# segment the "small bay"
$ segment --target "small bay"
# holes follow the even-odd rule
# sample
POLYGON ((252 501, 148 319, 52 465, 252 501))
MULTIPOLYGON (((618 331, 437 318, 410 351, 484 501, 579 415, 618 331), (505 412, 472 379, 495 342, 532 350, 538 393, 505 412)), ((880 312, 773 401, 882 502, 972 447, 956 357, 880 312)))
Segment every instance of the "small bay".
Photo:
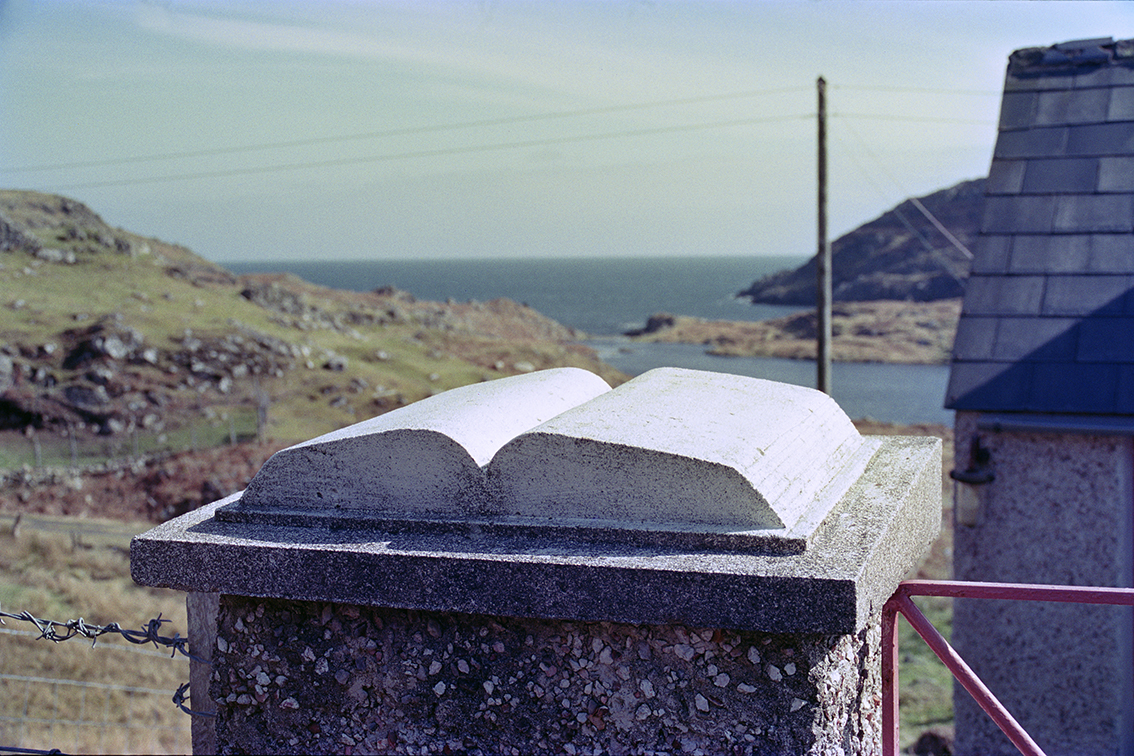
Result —
MULTIPOLYGON (((739 374, 807 386, 815 385, 815 363, 806 360, 708 356, 701 345, 634 343, 618 334, 644 325, 649 315, 664 312, 716 320, 764 320, 800 311, 799 307, 752 305, 734 295, 762 276, 802 264, 800 257, 732 257, 642 258, 379 260, 283 261, 229 263, 225 266, 236 273, 285 272, 331 288, 366 291, 390 284, 425 300, 486 301, 503 296, 527 304, 545 315, 590 335, 587 341, 611 365, 633 376, 654 367, 670 366, 739 374)), ((849 416, 899 423, 952 423, 952 413, 942 407, 949 370, 947 366, 874 363, 835 363, 832 370, 832 393, 849 416)))

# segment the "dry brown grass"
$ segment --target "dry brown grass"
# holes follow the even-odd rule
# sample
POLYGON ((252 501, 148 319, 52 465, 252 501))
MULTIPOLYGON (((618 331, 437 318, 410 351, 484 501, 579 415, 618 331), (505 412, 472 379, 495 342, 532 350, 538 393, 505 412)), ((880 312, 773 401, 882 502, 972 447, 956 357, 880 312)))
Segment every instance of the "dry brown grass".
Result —
MULTIPOLYGON (((57 644, 34 637, 35 625, 8 618, 0 636, 0 742, 1 746, 85 753, 184 753, 190 750, 189 718, 170 701, 176 688, 188 679, 188 663, 184 658, 170 659, 168 653, 131 645, 117 636, 106 636, 94 645, 80 638, 57 644), (26 678, 73 681, 79 684, 37 682, 26 678)), ((130 578, 127 550, 130 536, 149 526, 82 520, 24 518, 17 536, 12 535, 12 517, 0 518, 0 606, 8 613, 28 612, 39 618, 63 621, 79 617, 91 624, 117 622, 126 629, 137 629, 159 614, 172 621, 163 627, 162 635, 187 634, 183 593, 139 587, 130 578)))
MULTIPOLYGON (((958 299, 923 303, 891 301, 859 302, 841 302, 834 305, 832 317, 832 357, 837 361, 943 364, 949 360, 962 302, 958 299)), ((638 336, 638 340, 700 344, 705 345, 709 353, 727 356, 752 356, 815 360, 816 319, 813 310, 772 320, 756 322, 711 321, 685 316, 654 315, 650 321, 663 325, 657 330, 638 336)))

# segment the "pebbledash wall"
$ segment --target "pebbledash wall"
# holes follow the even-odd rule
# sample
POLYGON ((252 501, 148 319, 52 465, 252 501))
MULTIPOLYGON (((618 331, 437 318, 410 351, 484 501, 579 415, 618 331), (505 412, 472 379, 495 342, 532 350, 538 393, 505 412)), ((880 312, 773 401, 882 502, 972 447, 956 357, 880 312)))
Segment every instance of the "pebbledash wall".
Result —
POLYGON ((675 370, 652 371, 610 392, 584 376, 597 395, 572 409, 551 408, 546 421, 508 441, 510 416, 550 401, 584 372, 566 369, 465 387, 278 453, 245 491, 172 521, 134 539, 131 558, 136 581, 190 591, 191 644, 213 664, 193 664, 192 705, 217 717, 195 720, 194 752, 261 753, 876 754, 880 749, 880 609, 899 582, 922 558, 940 525, 940 442, 934 439, 860 437, 832 399, 812 390, 748 378, 675 370), (470 452, 473 476, 486 469, 487 496, 462 513, 439 515, 428 497, 411 506, 409 488, 381 489, 407 459, 425 476, 452 441, 470 452), (478 452, 479 431, 501 427, 501 440, 478 452), (731 495, 720 486, 744 481, 731 495))
MULTIPOLYGON (((1037 430, 1014 424, 1007 418, 960 411, 956 419, 957 459, 967 458, 969 440, 978 436, 996 474, 993 482, 972 486, 958 482, 957 500, 965 499, 964 510, 957 510, 954 544, 954 566, 957 579, 1001 582, 1130 587, 1133 496, 1131 488, 1132 428, 1123 434, 1048 425, 1037 430)), ((1030 602, 955 600, 954 605, 953 646, 1048 754, 1134 754, 1131 736, 1134 671, 1134 621, 1128 608, 1030 602)), ((956 754, 1010 755, 1019 753, 964 690, 955 694, 956 754)))
MULTIPOLYGON (((996 146, 987 183, 982 222, 956 339, 946 407, 956 409, 955 577, 964 580, 1126 587, 1134 584, 1132 445, 1134 415, 1134 41, 1103 38, 1018 50, 1009 59, 996 146)), ((1134 754, 1134 620, 1129 609, 1020 602, 956 600, 952 641, 960 653, 1048 754, 1134 754)), ((1017 752, 963 690, 955 693, 957 754, 1013 754, 1017 752)))
POLYGON ((872 625, 854 634, 776 634, 682 625, 568 621, 226 597, 220 614, 216 692, 223 712, 215 733, 227 752, 301 751, 326 753, 356 747, 360 752, 525 754, 536 753, 872 753, 879 737, 877 629, 872 625))

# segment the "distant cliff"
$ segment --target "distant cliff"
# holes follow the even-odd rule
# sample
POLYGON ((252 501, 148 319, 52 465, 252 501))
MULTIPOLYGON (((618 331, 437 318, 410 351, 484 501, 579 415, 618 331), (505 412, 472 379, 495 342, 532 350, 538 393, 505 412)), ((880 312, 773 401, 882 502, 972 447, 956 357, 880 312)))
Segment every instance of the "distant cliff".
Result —
MULTIPOLYGON (((963 293, 963 281, 968 275, 969 261, 909 199, 895 208, 835 240, 832 245, 833 298, 837 301, 905 300, 930 301, 960 297, 963 293)), ((938 221, 966 247, 972 247, 979 230, 984 178, 964 182, 917 199, 938 221)), ((812 305, 815 301, 815 260, 811 259, 799 268, 774 274, 759 280, 737 294, 755 303, 774 304, 812 305)))

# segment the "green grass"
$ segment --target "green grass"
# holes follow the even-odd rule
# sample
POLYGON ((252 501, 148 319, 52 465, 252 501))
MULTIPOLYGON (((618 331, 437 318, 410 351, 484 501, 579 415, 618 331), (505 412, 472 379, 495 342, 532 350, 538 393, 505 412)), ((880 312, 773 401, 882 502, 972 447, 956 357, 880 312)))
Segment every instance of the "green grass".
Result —
MULTIPOLYGON (((951 673, 907 622, 902 617, 899 621, 899 670, 901 730, 903 746, 911 745, 926 729, 951 729, 953 722, 953 707, 952 700, 953 678, 951 673)), ((939 597, 916 597, 914 602, 947 640, 951 638, 952 620, 952 599, 939 597)))
POLYGON ((212 410, 209 417, 200 418, 168 430, 156 431, 142 429, 107 437, 76 433, 73 438, 54 434, 38 433, 31 437, 16 433, 5 433, 0 446, 0 470, 11 470, 26 466, 35 468, 82 469, 117 460, 132 459, 147 455, 214 447, 256 438, 257 430, 256 411, 250 407, 235 407, 224 410, 212 410))

